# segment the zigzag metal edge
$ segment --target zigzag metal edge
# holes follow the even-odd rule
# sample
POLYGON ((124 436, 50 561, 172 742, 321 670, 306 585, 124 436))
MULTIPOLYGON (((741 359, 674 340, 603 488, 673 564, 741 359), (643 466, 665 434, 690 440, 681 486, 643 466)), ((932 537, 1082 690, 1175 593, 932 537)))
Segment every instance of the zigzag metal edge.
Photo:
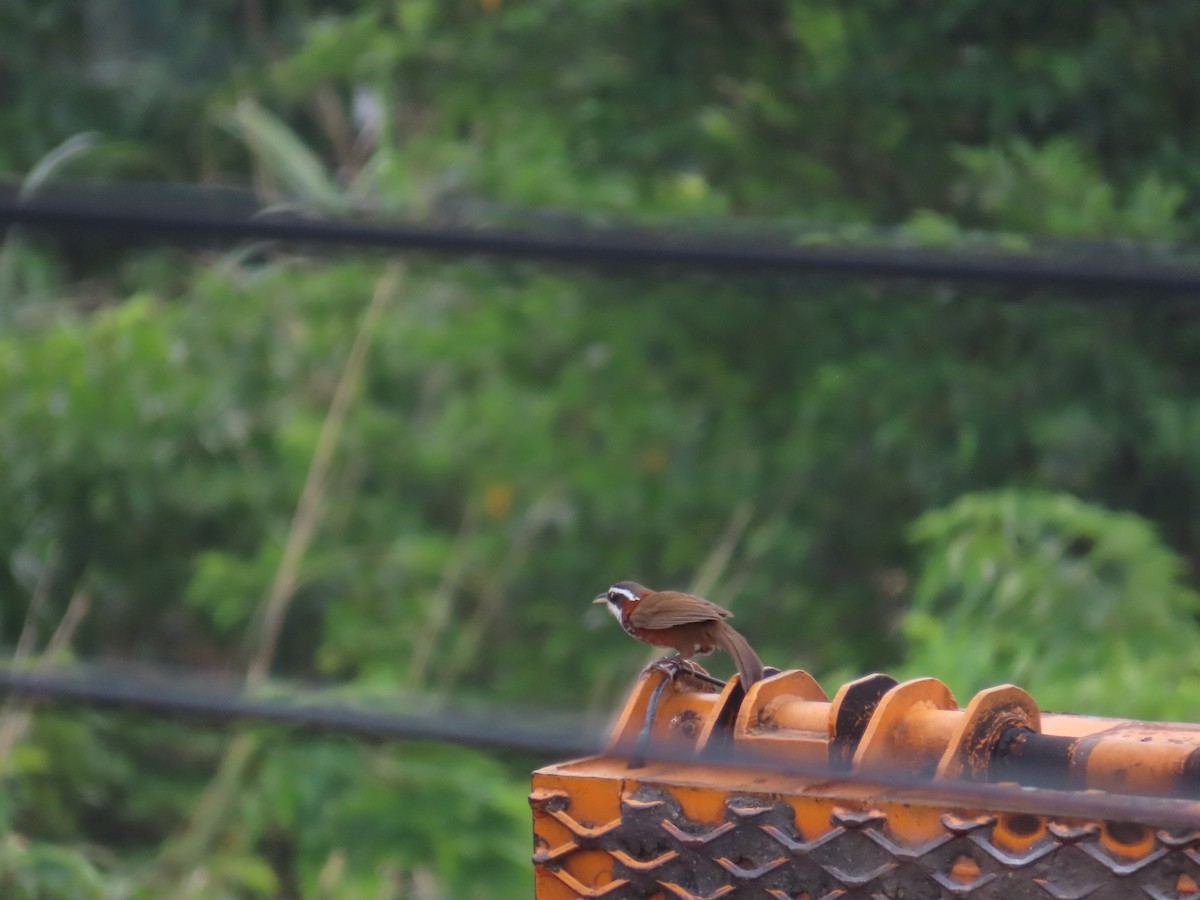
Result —
POLYGON ((670 789, 645 784, 635 792, 621 791, 621 816, 597 826, 577 819, 568 811, 572 801, 566 791, 534 791, 529 802, 576 838, 534 854, 534 863, 581 897, 632 897, 653 886, 683 900, 714 900, 751 884, 770 897, 796 896, 806 890, 824 898, 865 891, 885 900, 905 885, 927 884, 952 896, 1047 898, 1078 900, 1117 889, 1155 900, 1200 900, 1200 844, 1200 831, 1178 832, 1145 828, 1142 836, 1123 847, 1118 823, 1081 822, 1036 815, 1032 823, 1008 834, 1030 835, 1028 845, 1017 851, 995 843, 995 836, 1007 827, 1008 816, 943 813, 939 819, 943 832, 918 843, 906 843, 889 829, 889 813, 878 808, 833 807, 826 832, 806 841, 785 816, 788 804, 775 795, 725 797, 724 822, 705 823, 689 820, 670 789), (612 881, 589 888, 569 871, 573 853, 602 850, 614 861, 612 881), (1067 851, 1062 874, 1055 872, 1049 857, 1067 851), (834 844, 860 834, 841 859, 834 844), (716 864, 730 879, 722 886, 714 869, 703 868, 716 864))

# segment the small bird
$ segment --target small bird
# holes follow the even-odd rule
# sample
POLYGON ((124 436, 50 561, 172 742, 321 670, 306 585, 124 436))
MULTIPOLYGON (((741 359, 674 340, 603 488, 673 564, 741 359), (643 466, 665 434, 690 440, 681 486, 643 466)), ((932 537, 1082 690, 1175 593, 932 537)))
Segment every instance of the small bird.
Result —
POLYGON ((696 654, 705 654, 719 647, 732 657, 737 667, 740 683, 745 690, 764 676, 764 668, 760 659, 744 637, 724 621, 732 615, 729 611, 703 598, 689 593, 674 591, 655 591, 633 581, 620 581, 596 597, 593 602, 605 603, 627 633, 638 640, 656 646, 674 649, 678 656, 666 658, 688 661, 696 654))

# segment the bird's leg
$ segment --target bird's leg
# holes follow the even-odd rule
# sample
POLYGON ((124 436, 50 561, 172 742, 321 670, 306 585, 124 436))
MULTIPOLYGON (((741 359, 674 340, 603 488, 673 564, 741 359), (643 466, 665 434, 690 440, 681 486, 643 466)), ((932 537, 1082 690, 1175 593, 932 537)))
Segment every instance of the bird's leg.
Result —
POLYGON ((672 675, 660 682, 653 691, 648 702, 643 726, 638 735, 634 752, 629 761, 628 768, 642 768, 646 764, 645 755, 649 746, 652 726, 661 696, 667 684, 673 681, 674 676, 672 675))

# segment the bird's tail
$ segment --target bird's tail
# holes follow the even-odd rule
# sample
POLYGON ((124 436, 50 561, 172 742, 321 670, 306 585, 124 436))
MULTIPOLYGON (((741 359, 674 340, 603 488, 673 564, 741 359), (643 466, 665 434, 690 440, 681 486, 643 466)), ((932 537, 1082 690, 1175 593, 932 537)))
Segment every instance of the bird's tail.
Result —
POLYGON ((731 626, 721 620, 715 632, 715 637, 717 644, 732 657, 738 670, 740 685, 747 690, 753 684, 764 677, 764 669, 762 661, 744 637, 731 626))

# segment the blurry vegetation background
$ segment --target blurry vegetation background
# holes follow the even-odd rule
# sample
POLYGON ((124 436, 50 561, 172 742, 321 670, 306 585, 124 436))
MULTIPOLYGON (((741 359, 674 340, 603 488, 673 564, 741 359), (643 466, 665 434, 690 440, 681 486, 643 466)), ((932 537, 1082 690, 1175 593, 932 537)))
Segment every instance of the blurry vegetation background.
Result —
MULTIPOLYGON (((0 251, 0 633, 9 659, 174 665, 261 682, 265 675, 331 685, 350 699, 397 695, 606 714, 647 656, 586 601, 617 578, 699 589, 729 607, 769 664, 813 670, 828 686, 869 670, 939 676, 963 699, 985 685, 1015 680, 1051 709, 1195 720, 1200 713, 1196 577, 1200 548, 1200 321, 1191 307, 1133 297, 1109 304, 943 285, 583 271, 485 260, 410 259, 391 271, 379 255, 301 255, 266 245, 208 253, 49 243, 11 232, 0 251)), ((252 188, 262 201, 311 212, 558 230, 611 222, 730 232, 766 228, 797 240, 1036 249, 1109 259, 1136 238, 1158 255, 1200 239, 1200 120, 1193 112, 1200 6, 1189 0, 1068 4, 652 0, 575 4, 552 0, 219 0, 8 0, 0 11, 0 175, 28 193, 100 181, 161 199, 167 182, 252 188)), ((0 713, 0 894, 7 898, 518 898, 530 896, 527 761, 436 747, 370 747, 264 731, 233 736, 105 713, 41 713, 29 721, 11 706, 0 713)))

